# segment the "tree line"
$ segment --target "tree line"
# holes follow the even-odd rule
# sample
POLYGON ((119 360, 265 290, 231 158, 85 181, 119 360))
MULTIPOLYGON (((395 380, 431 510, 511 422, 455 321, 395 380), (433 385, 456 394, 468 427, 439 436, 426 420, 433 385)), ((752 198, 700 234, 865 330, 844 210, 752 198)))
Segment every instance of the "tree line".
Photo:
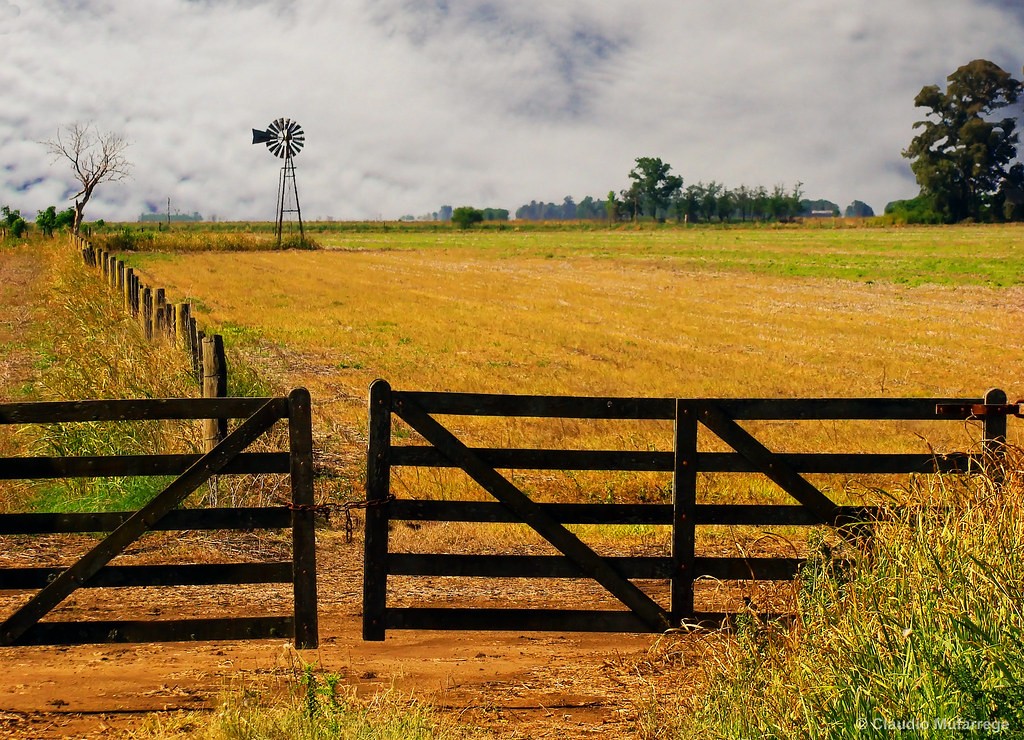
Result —
MULTIPOLYGON (((875 215, 873 209, 863 201, 855 200, 843 210, 835 203, 824 199, 810 200, 802 197, 801 184, 789 190, 780 185, 770 189, 763 186, 741 186, 731 189, 718 182, 701 182, 676 190, 671 187, 646 191, 643 178, 618 194, 611 192, 604 200, 588 196, 578 203, 570 196, 566 196, 561 203, 532 201, 519 207, 514 214, 518 220, 606 220, 621 221, 648 218, 696 223, 769 221, 783 221, 798 217, 831 216, 865 217, 875 215)), ((641 158, 636 161, 652 168, 670 175, 670 167, 657 158, 641 158)))

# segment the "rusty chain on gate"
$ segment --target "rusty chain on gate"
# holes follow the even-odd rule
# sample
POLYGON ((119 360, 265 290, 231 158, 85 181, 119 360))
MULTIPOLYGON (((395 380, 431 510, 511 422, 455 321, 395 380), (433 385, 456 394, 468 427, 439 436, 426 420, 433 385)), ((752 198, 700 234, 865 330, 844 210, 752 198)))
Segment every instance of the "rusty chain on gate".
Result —
POLYGON ((297 504, 283 500, 278 502, 291 511, 306 511, 311 512, 316 516, 322 516, 329 525, 332 515, 343 513, 345 518, 345 543, 353 542, 355 526, 352 511, 356 509, 367 509, 387 504, 396 499, 394 495, 389 494, 386 498, 377 500, 353 501, 338 503, 312 504, 313 505, 297 504))

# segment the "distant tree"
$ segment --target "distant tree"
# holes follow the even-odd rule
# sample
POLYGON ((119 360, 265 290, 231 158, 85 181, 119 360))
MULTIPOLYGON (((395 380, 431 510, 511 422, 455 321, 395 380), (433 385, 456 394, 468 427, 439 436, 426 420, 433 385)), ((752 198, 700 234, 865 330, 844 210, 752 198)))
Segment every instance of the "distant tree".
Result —
POLYGON ((943 216, 934 209, 932 199, 923 193, 913 199, 892 201, 885 206, 884 213, 893 217, 896 221, 911 224, 936 224, 942 222, 943 216))
POLYGON ((52 236, 56 226, 57 215, 55 206, 50 206, 44 211, 37 211, 36 224, 45 236, 52 236))
POLYGON ((469 206, 455 207, 452 213, 451 220, 458 228, 463 229, 471 228, 474 224, 482 222, 484 219, 483 211, 469 206))
POLYGON ((630 204, 634 216, 645 215, 663 220, 668 212, 670 204, 678 196, 683 184, 682 177, 670 174, 671 166, 659 158, 649 157, 640 157, 635 160, 635 165, 628 175, 633 182, 628 190, 623 191, 623 201, 630 204))
POLYGON ((81 227, 85 207, 92 196, 97 186, 105 182, 114 182, 123 180, 130 176, 131 165, 124 153, 130 143, 120 134, 113 132, 101 132, 89 124, 74 123, 63 129, 59 129, 55 138, 44 142, 55 162, 66 159, 71 165, 74 176, 81 188, 72 198, 74 202, 74 219, 71 230, 77 234, 81 227))
POLYGON ((1010 167, 1006 178, 1002 184, 996 198, 996 204, 1002 213, 1002 217, 1009 221, 1019 221, 1024 220, 1024 164, 1018 163, 1010 167))
POLYGON ((453 208, 449 205, 442 205, 438 212, 438 220, 445 222, 452 220, 453 208))
POLYGON ((491 208, 485 208, 481 210, 482 220, 487 221, 507 221, 509 218, 509 212, 507 209, 491 208))
POLYGON ((577 206, 574 200, 571 196, 565 196, 563 200, 562 209, 562 218, 568 220, 576 219, 577 215, 577 206))
POLYGON ((619 218, 619 211, 620 205, 616 198, 615 191, 609 191, 605 204, 605 209, 609 222, 616 222, 619 218))
POLYGON ((19 210, 13 210, 5 205, 0 210, 0 217, 2 217, 3 225, 7 233, 15 238, 20 239, 24 234, 27 229, 27 222, 23 219, 19 210))
POLYGON ((588 195, 583 198, 576 206, 576 212, 577 218, 584 219, 589 219, 600 218, 603 214, 603 210, 598 202, 593 197, 588 195))
POLYGON ((74 209, 70 208, 58 212, 55 206, 49 206, 47 209, 37 212, 36 224, 45 236, 52 236, 54 231, 65 228, 70 228, 74 220, 74 209))
POLYGON ((902 155, 909 159, 923 195, 930 197, 934 209, 949 223, 971 218, 979 220, 991 215, 989 207, 1008 174, 1008 165, 1015 157, 1018 138, 1014 117, 988 120, 993 113, 1016 103, 1023 85, 993 62, 979 59, 962 66, 947 77, 948 83, 945 93, 936 84, 923 87, 915 99, 915 106, 928 109, 929 119, 916 122, 913 128, 920 131, 902 155))
POLYGON ((867 204, 859 200, 854 200, 851 204, 846 207, 844 214, 846 218, 863 218, 876 216, 873 209, 867 204))
POLYGON ((706 185, 702 183, 698 183, 699 202, 698 205, 699 210, 704 220, 710 223, 717 215, 718 198, 723 186, 713 181, 706 185))

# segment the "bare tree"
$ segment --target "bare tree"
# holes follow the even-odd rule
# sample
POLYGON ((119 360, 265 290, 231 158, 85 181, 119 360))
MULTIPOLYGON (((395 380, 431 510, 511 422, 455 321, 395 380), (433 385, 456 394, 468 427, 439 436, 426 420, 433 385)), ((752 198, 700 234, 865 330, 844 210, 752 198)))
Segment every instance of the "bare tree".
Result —
POLYGON ((73 233, 77 234, 82 223, 84 209, 95 189, 100 183, 121 181, 130 176, 132 166, 123 153, 130 144, 124 136, 115 132, 101 132, 91 124, 74 123, 69 126, 59 128, 56 137, 43 143, 53 157, 53 162, 66 160, 71 163, 74 175, 82 189, 69 199, 74 200, 74 218, 72 226, 73 233))

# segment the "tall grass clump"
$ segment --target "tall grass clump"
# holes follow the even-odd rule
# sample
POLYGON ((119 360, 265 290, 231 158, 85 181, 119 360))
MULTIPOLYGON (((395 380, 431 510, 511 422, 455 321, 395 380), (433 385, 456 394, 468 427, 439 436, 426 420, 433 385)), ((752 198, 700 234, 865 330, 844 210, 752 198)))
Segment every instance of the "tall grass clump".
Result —
MULTIPOLYGON (((41 372, 34 395, 41 400, 196 397, 197 388, 190 374, 190 357, 169 344, 146 342, 138 322, 124 309, 121 300, 91 270, 82 266, 80 256, 57 242, 45 251, 50 279, 46 313, 38 336, 41 372)), ((198 443, 198 425, 193 422, 139 421, 127 422, 65 423, 30 428, 38 454, 57 456, 152 454, 195 451, 198 443)), ((164 486, 167 480, 154 478, 69 479, 37 489, 34 508, 52 511, 116 509, 138 507, 164 486)))
POLYGON ((115 253, 140 251, 157 252, 242 252, 288 250, 314 250, 320 248, 320 244, 310 236, 302 238, 296 233, 286 233, 279 247, 275 233, 245 229, 215 231, 211 230, 179 229, 168 230, 123 225, 96 232, 94 244, 99 249, 115 253))
POLYGON ((684 736, 735 737, 1020 737, 1024 732, 1024 530, 1024 480, 1021 450, 1013 450, 998 480, 979 475, 934 477, 917 483, 873 530, 850 568, 836 568, 829 548, 820 541, 802 573, 796 618, 791 624, 761 623, 755 616, 740 622, 737 638, 711 670, 712 689, 684 723, 684 736))

